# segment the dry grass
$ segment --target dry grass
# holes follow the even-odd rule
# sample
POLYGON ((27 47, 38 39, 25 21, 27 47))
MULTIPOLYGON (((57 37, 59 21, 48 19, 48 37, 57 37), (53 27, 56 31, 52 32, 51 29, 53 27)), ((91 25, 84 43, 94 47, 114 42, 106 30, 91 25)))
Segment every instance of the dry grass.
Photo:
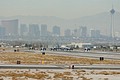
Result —
POLYGON ((12 49, 11 48, 0 47, 0 51, 4 51, 12 49))
POLYGON ((72 75, 72 73, 70 72, 65 72, 62 74, 67 75, 72 75))
POLYGON ((92 80, 92 78, 89 79, 83 76, 82 77, 81 76, 82 80, 92 80))
POLYGON ((88 72, 84 71, 86 70, 76 70, 75 72, 77 73, 74 73, 78 76, 83 75, 88 72))
POLYGON ((63 78, 65 76, 61 73, 55 73, 54 76, 54 78, 63 78))
MULTIPOLYGON (((59 72, 53 71, 36 71, 38 72, 34 71, 28 71, 30 70, 23 71, 19 70, 21 71, 17 70, 7 70, 9 71, 5 70, 7 71, 0 71, 0 80, 8 80, 8 79, 3 79, 9 77, 9 79, 10 80, 32 80, 30 79, 35 80, 92 80, 95 78, 91 76, 92 77, 87 77, 87 75, 92 75, 91 72, 87 71, 89 72, 82 70, 73 70, 69 72, 68 70, 66 71, 62 70, 64 71, 57 71, 59 72), (76 75, 75 73, 80 73, 80 75, 76 75), (84 72, 85 74, 85 76, 84 74, 83 76, 84 72), (86 73, 90 73, 88 74, 86 74, 86 73)), ((102 73, 103 77, 105 75, 109 76, 107 75, 112 75, 119 76, 120 72, 114 71, 105 71, 97 72, 99 71, 94 71, 94 73, 92 74, 97 75, 101 75, 102 73)), ((99 80, 107 80, 110 78, 108 77, 104 78, 98 77, 99 80)))
POLYGON ((43 79, 49 76, 44 72, 43 74, 43 72, 33 73, 27 72, 19 73, 11 71, 7 71, 3 73, 0 73, 0 77, 12 77, 13 79, 11 80, 16 80, 19 76, 19 78, 22 77, 30 78, 35 79, 43 79))
POLYGON ((76 70, 76 72, 80 73, 81 72, 87 72, 84 70, 76 70))
POLYGON ((29 53, 25 52, 27 53, 17 52, 4 52, 0 53, 0 61, 5 63, 12 64, 16 64, 17 60, 21 61, 21 64, 120 64, 120 60, 107 60, 101 61, 98 59, 81 58, 72 57, 66 56, 52 55, 45 55, 39 54, 29 53))
POLYGON ((100 72, 95 74, 97 74, 110 75, 119 75, 120 73, 120 72, 110 71, 104 71, 100 72))
POLYGON ((69 76, 72 74, 69 72, 66 72, 62 73, 55 73, 53 78, 57 79, 61 78, 59 79, 66 80, 73 80, 73 77, 69 76))
POLYGON ((108 78, 104 78, 104 80, 110 80, 108 78))

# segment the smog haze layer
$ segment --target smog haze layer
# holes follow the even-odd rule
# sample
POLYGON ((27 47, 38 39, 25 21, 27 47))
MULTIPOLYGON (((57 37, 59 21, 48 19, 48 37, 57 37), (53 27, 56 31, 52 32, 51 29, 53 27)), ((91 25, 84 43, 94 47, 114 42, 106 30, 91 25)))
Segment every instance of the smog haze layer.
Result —
POLYGON ((72 19, 81 17, 86 16, 88 16, 103 12, 108 12, 111 8, 113 3, 115 9, 117 10, 115 11, 120 11, 120 0, 0 0, 0 12, 1 10, 0 16, 15 16, 19 15, 26 16, 55 16, 66 19, 72 19))

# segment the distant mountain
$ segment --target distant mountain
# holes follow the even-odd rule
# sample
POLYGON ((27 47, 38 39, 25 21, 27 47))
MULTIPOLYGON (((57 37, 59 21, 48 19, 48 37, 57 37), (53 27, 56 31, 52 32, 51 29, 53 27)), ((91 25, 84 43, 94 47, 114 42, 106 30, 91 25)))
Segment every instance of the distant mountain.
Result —
MULTIPOLYGON (((90 16, 83 17, 76 19, 71 20, 70 24, 71 23, 73 23, 71 22, 75 23, 79 25, 83 25, 88 26, 89 29, 92 29, 90 28, 95 29, 99 29, 100 30, 104 33, 109 33, 111 24, 111 14, 109 12, 105 12, 103 13, 102 13, 90 16)), ((115 31, 116 31, 120 32, 120 28, 119 30, 120 24, 120 13, 118 12, 116 12, 114 16, 114 25, 115 31)))
MULTIPOLYGON (((57 25, 61 27, 62 33, 63 31, 63 30, 68 28, 71 29, 78 28, 80 26, 87 26, 88 28, 88 30, 93 29, 97 29, 102 31, 102 33, 109 34, 111 23, 110 25, 111 21, 111 16, 109 12, 106 12, 98 14, 95 15, 82 17, 75 19, 68 19, 70 20, 59 18, 60 17, 50 16, 21 16, 5 17, 0 17, 1 21, 3 19, 19 19, 20 21, 20 23, 33 24, 31 23, 43 24, 47 24, 48 26, 49 31, 54 25, 57 25)), ((114 25, 115 31, 120 32, 119 26, 120 28, 120 13, 118 12, 116 12, 114 16, 114 25)))
MULTIPOLYGON (((53 24, 61 22, 65 21, 64 20, 64 19, 52 16, 14 16, 12 17, 5 17, 3 18, 2 16, 2 19, 19 19, 21 23, 25 23, 28 24, 32 23, 45 24, 43 23, 48 24, 53 24)), ((1 18, 1 17, 0 16, 0 18, 1 18)))

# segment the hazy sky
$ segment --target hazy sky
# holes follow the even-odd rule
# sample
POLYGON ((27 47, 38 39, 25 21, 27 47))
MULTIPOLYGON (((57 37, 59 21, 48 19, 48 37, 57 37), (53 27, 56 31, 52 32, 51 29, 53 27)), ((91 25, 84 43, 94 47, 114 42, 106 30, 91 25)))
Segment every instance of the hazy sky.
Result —
POLYGON ((11 16, 22 15, 26 15, 43 16, 55 16, 67 19, 76 18, 84 16, 94 15, 94 14, 103 12, 107 12, 111 9, 112 5, 113 2, 115 10, 120 12, 120 0, 0 0, 0 16, 11 16))

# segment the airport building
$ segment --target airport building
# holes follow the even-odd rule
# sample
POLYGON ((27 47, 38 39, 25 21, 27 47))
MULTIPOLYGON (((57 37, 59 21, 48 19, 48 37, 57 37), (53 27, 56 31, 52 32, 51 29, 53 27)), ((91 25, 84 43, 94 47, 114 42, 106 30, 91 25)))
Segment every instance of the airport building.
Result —
POLYGON ((93 44, 91 43, 74 43, 74 42, 68 45, 73 46, 76 48, 76 47, 83 48, 89 48, 93 47, 93 44))

